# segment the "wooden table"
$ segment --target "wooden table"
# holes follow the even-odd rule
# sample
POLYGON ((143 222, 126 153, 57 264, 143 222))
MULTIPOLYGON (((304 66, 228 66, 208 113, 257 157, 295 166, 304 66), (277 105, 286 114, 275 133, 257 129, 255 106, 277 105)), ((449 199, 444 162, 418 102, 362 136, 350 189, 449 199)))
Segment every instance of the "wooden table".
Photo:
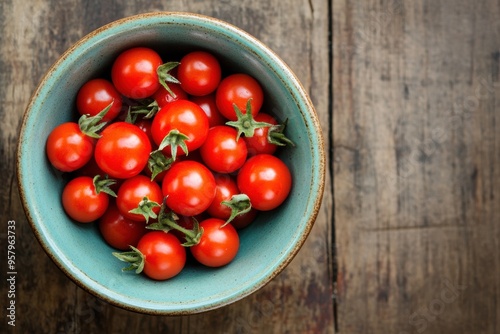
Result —
POLYGON ((460 333, 500 333, 500 161, 500 5, 498 1, 432 0, 415 1, 405 0, 361 1, 333 0, 150 1, 2 0, 0 4, 0 114, 1 138, 0 191, 2 286, 0 332, 28 333, 460 333), (292 263, 275 279, 255 294, 224 308, 193 316, 162 317, 137 314, 106 304, 75 285, 49 260, 31 232, 19 200, 15 171, 15 154, 20 121, 30 96, 43 74, 62 52, 87 33, 104 24, 126 16, 157 10, 188 11, 217 17, 241 27, 267 44, 290 65, 310 94, 320 117, 328 153, 327 183, 321 212, 307 242, 292 263), (16 328, 7 325, 7 222, 16 221, 16 328))

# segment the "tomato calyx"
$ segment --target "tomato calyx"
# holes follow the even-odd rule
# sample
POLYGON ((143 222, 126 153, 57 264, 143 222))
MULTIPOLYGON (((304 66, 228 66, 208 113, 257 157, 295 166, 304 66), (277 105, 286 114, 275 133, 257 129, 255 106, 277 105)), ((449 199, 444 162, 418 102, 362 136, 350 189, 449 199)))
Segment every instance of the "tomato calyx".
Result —
POLYGON ((235 103, 233 103, 233 107, 237 117, 237 121, 229 121, 225 124, 233 127, 237 129, 237 135, 236 140, 238 140, 242 134, 246 137, 252 137, 256 129, 264 127, 271 127, 274 125, 266 122, 260 122, 256 121, 252 115, 252 111, 251 100, 253 99, 248 99, 246 106, 246 110, 244 115, 235 103))
POLYGON ((82 115, 78 120, 78 124, 81 131, 83 133, 89 137, 98 139, 101 136, 97 133, 106 125, 106 122, 101 122, 103 118, 106 114, 111 108, 114 102, 111 102, 110 104, 97 114, 94 116, 90 116, 86 114, 82 115))
POLYGON ((117 197, 116 193, 110 188, 112 185, 116 184, 116 180, 112 179, 109 179, 107 175, 106 175, 103 179, 101 175, 97 175, 93 178, 93 182, 95 189, 97 195, 101 192, 103 192, 111 196, 116 197, 117 197))
POLYGON ((252 207, 249 197, 245 194, 236 194, 231 197, 229 201, 222 201, 221 204, 228 206, 231 210, 231 215, 221 227, 225 226, 238 216, 246 213, 250 211, 252 207))
POLYGON ((122 268, 122 271, 130 271, 135 270, 135 274, 139 274, 144 270, 145 259, 144 255, 136 248, 130 245, 131 251, 119 252, 112 252, 113 255, 121 261, 125 262, 130 263, 130 266, 122 268))
POLYGON ((175 160, 171 157, 167 157, 163 154, 161 150, 157 150, 150 153, 150 157, 148 161, 148 168, 151 173, 151 180, 155 179, 157 175, 169 169, 174 161, 175 160))
POLYGON ((171 90, 167 83, 167 82, 172 83, 180 84, 180 81, 172 75, 169 72, 180 64, 179 62, 168 62, 166 63, 161 65, 157 68, 157 72, 160 84, 166 89, 171 96, 175 98, 176 94, 171 90))
POLYGON ((185 141, 190 138, 176 129, 172 129, 163 139, 159 146, 158 150, 162 150, 168 146, 170 146, 171 150, 172 159, 175 161, 177 153, 177 148, 179 147, 183 150, 186 155, 188 155, 188 149, 185 141))
POLYGON ((149 222, 149 218, 153 219, 157 218, 157 214, 153 211, 153 208, 157 207, 161 207, 160 206, 157 202, 149 200, 149 198, 148 197, 144 197, 139 203, 137 207, 131 210, 129 210, 129 213, 138 214, 142 215, 145 219, 147 224, 149 222))
POLYGON ((287 118, 284 123, 271 126, 269 129, 267 137, 268 142, 272 144, 280 146, 284 146, 288 145, 295 146, 294 142, 287 137, 284 133, 288 120, 287 118))
POLYGON ((151 224, 146 227, 147 229, 156 230, 167 232, 171 230, 175 230, 181 232, 185 237, 185 242, 181 245, 185 247, 190 247, 196 245, 200 242, 201 237, 203 233, 203 229, 199 227, 199 223, 193 216, 193 229, 187 229, 181 226, 176 222, 180 218, 173 211, 164 209, 166 208, 165 202, 161 208, 160 212, 158 215, 158 222, 151 224))
POLYGON ((141 114, 144 119, 150 119, 154 117, 158 111, 159 110, 159 106, 156 100, 152 99, 144 99, 138 101, 139 103, 138 105, 130 106, 129 109, 129 113, 136 117, 141 114))

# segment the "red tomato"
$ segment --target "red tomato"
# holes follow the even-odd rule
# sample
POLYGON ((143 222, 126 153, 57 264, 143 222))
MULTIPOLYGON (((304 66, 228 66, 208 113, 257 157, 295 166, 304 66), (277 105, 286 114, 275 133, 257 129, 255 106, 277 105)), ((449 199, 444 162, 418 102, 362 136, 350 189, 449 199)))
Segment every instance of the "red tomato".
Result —
POLYGON ((202 164, 195 161, 187 160, 177 162, 168 170, 163 179, 162 184, 163 195, 167 196, 166 201, 166 205, 176 213, 180 215, 190 216, 194 216, 199 214, 206 210, 214 199, 216 186, 214 177, 211 171, 202 164))
POLYGON ((199 262, 206 266, 213 267, 219 267, 229 264, 236 256, 240 245, 238 233, 230 223, 222 227, 225 223, 225 221, 217 218, 210 218, 200 222, 200 227, 203 231, 200 241, 197 245, 190 247, 193 257, 199 262))
POLYGON ((112 178, 128 178, 137 175, 143 170, 147 163, 151 152, 151 144, 146 134, 139 128, 132 124, 124 122, 115 122, 104 129, 101 135, 97 142, 94 153, 96 162, 101 169, 112 178))
POLYGON ((172 91, 175 95, 175 97, 170 94, 163 86, 160 86, 158 90, 154 93, 152 97, 156 102, 160 109, 164 107, 168 104, 174 101, 179 100, 187 99, 188 95, 186 93, 179 84, 173 83, 168 83, 168 86, 172 91))
POLYGON ((109 202, 108 194, 101 192, 97 193, 92 177, 80 176, 69 181, 63 189, 62 198, 63 207, 66 213, 73 219, 78 222, 84 223, 88 223, 96 220, 102 216, 108 208, 109 202))
POLYGON ((251 112, 253 116, 257 115, 261 108, 262 107, 264 94, 262 88, 258 82, 252 77, 249 75, 240 73, 238 74, 233 74, 226 77, 221 81, 216 91, 216 103, 219 110, 226 118, 232 121, 237 119, 233 104, 237 106, 243 114, 246 114, 246 106, 249 99, 251 99, 251 112))
MULTIPOLYGON (((269 142, 268 137, 269 127, 262 127, 255 129, 253 137, 244 137, 248 149, 249 155, 264 154, 273 154, 277 149, 277 145, 273 144, 269 142)), ((276 120, 268 114, 261 112, 254 117, 254 121, 268 123, 274 125, 278 124, 276 120)))
POLYGON ((148 137, 152 146, 154 146, 156 145, 152 136, 151 128, 152 124, 152 120, 150 119, 146 119, 142 118, 142 119, 137 120, 134 124, 144 132, 148 137))
POLYGON ((126 50, 117 57, 112 66, 111 73, 112 82, 118 91, 125 96, 134 99, 140 99, 150 97, 159 88, 160 84, 157 72, 157 68, 163 63, 161 58, 155 50, 143 47, 137 47, 126 50))
POLYGON ((57 127, 52 130, 47 139, 46 146, 46 154, 51 164, 57 169, 64 172, 69 172, 74 171, 82 167, 90 161, 94 150, 94 139, 84 134, 80 129, 78 124, 73 122, 67 122, 57 126, 57 127))
POLYGON ((146 222, 146 217, 155 219, 160 210, 160 206, 163 202, 163 196, 162 191, 159 185, 148 177, 143 175, 136 175, 136 176, 126 179, 120 187, 117 194, 116 204, 122 215, 127 218, 135 221, 146 222), (146 204, 141 206, 145 197, 150 201, 155 203, 159 206, 146 204), (135 213, 131 213, 130 211, 138 208, 145 214, 135 213), (152 210, 153 215, 149 214, 152 210))
POLYGON ((236 171, 244 164, 247 157, 247 149, 245 141, 241 136, 237 141, 237 130, 231 127, 223 125, 211 127, 205 141, 200 148, 200 154, 205 164, 214 171, 221 173, 230 173, 236 171))
POLYGON ((144 258, 144 266, 143 270, 144 274, 153 279, 158 280, 165 280, 173 277, 180 273, 184 267, 186 262, 186 253, 185 249, 177 238, 173 234, 160 231, 152 231, 143 236, 138 243, 137 248, 140 251, 144 258))
POLYGON ((208 118, 209 124, 209 128, 218 125, 224 125, 227 120, 219 111, 215 102, 215 94, 210 94, 203 96, 191 96, 190 99, 193 102, 199 105, 204 111, 208 118))
MULTIPOLYGON (((187 100, 179 100, 170 103, 164 108, 159 111, 154 117, 151 130, 153 138, 156 144, 160 146, 165 137, 173 130, 177 130, 188 137, 185 143, 189 152, 198 148, 203 144, 207 136, 209 127, 208 119, 204 112, 199 106, 192 102, 187 100)), ((172 154, 171 144, 164 149, 165 154, 172 154)), ((176 155, 185 155, 184 151, 181 149, 177 151, 176 155)))
POLYGON ((182 58, 178 67, 177 77, 184 91, 191 95, 197 96, 201 96, 209 94, 215 91, 221 79, 221 68, 219 62, 216 57, 209 53, 204 51, 195 51, 187 54, 182 58))
POLYGON ((251 208, 248 212, 241 214, 237 216, 231 221, 231 225, 232 225, 238 230, 242 229, 246 227, 252 223, 255 219, 258 213, 258 211, 253 208, 251 208))
POLYGON ((80 115, 87 115, 94 116, 96 115, 112 103, 113 103, 111 107, 102 119, 102 121, 108 122, 116 118, 116 116, 120 113, 122 105, 122 98, 111 82, 105 79, 97 78, 88 81, 81 87, 77 95, 76 106, 80 115))
POLYGON ((255 209, 263 211, 271 210, 279 206, 287 197, 291 189, 292 183, 291 173, 285 163, 275 156, 267 154, 260 154, 253 157, 249 158, 240 170, 237 177, 237 185, 241 192, 246 194, 250 199, 252 205, 255 209))
POLYGON ((207 210, 207 212, 211 217, 226 220, 231 216, 231 208, 226 205, 220 203, 222 202, 230 200, 232 196, 240 193, 236 183, 235 179, 229 175, 225 174, 216 174, 215 177, 216 187, 216 191, 214 199, 211 204, 207 210))
POLYGON ((128 250, 130 245, 135 247, 140 239, 146 232, 146 224, 125 218, 120 212, 114 202, 112 202, 104 214, 99 220, 99 229, 104 240, 111 246, 120 250, 128 250))

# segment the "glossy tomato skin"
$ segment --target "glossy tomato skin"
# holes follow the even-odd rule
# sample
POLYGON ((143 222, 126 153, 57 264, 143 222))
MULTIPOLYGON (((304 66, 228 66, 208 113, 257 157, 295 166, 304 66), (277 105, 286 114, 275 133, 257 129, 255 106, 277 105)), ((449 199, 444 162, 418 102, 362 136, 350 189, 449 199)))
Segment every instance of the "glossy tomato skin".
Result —
POLYGON ((188 99, 188 94, 183 90, 179 84, 173 83, 168 83, 168 86, 176 96, 172 96, 161 84, 158 90, 153 94, 152 98, 157 102, 159 109, 164 108, 168 104, 174 101, 179 100, 183 100, 188 99))
POLYGON ((237 139, 237 130, 229 126, 223 125, 210 128, 205 141, 200 148, 200 154, 205 164, 214 171, 220 173, 231 173, 239 169, 244 164, 247 157, 247 147, 243 138, 241 137, 237 139))
POLYGON ((225 223, 225 221, 217 218, 210 218, 200 222, 200 228, 203 228, 203 233, 199 243, 191 247, 190 248, 192 254, 195 259, 202 264, 209 267, 220 267, 228 264, 236 257, 240 243, 238 234, 235 228, 230 223, 222 227, 225 223))
MULTIPOLYGON (((142 215, 128 212, 137 208, 142 200, 147 197, 149 201, 155 202, 160 206, 163 201, 163 196, 161 188, 155 181, 151 181, 149 177, 140 174, 125 180, 120 187, 117 194, 116 203, 117 206, 122 215, 127 218, 135 221, 146 222, 146 218, 142 215)), ((151 210, 157 215, 161 209, 157 206, 151 210)))
MULTIPOLYGON (((251 156, 259 154, 274 154, 277 149, 277 145, 273 144, 269 142, 268 137, 269 127, 263 127, 255 129, 253 137, 243 137, 247 145, 249 155, 251 156)), ((278 124, 275 118, 270 115, 266 113, 261 112, 254 117, 255 121, 268 123, 274 125, 278 124)))
POLYGON ((103 130, 95 148, 94 156, 99 168, 105 172, 111 178, 128 178, 137 175, 143 170, 147 163, 151 152, 151 144, 146 134, 139 128, 132 124, 124 122, 114 122, 103 130))
POLYGON ((237 230, 241 230, 249 225, 254 222, 258 214, 258 210, 252 208, 247 212, 237 216, 230 222, 232 226, 236 228, 237 230))
POLYGON ((85 176, 80 176, 69 181, 64 187, 62 195, 62 201, 63 207, 68 216, 80 223, 89 223, 95 221, 103 215, 107 209, 109 204, 109 198, 107 194, 103 192, 97 193, 94 185, 93 178, 85 176))
POLYGON ((188 94, 196 96, 201 96, 209 94, 215 91, 221 79, 221 68, 218 59, 210 53, 203 51, 195 51, 187 54, 182 58, 178 67, 177 75, 182 87, 188 94))
POLYGON ((160 231, 153 231, 147 233, 141 238, 136 247, 143 255, 145 260, 143 272, 148 277, 155 280, 164 280, 172 278, 181 272, 185 265, 186 261, 186 253, 185 249, 177 238, 173 234, 160 231))
POLYGON ((228 121, 220 112, 217 107, 215 100, 215 94, 208 94, 210 95, 198 96, 192 96, 188 99, 200 106, 204 111, 207 116, 209 123, 209 127, 220 125, 224 125, 228 121))
POLYGON ((266 211, 271 210, 279 206, 287 198, 292 186, 292 179, 290 171, 284 162, 275 156, 267 154, 259 154, 248 159, 240 170, 237 176, 237 184, 239 189, 249 197, 253 208, 262 211, 266 211))
POLYGON ((104 240, 111 246, 119 250, 129 250, 129 246, 133 246, 136 247, 138 242, 147 231, 144 223, 128 219, 121 214, 114 202, 110 202, 107 210, 99 219, 99 230, 104 240))
MULTIPOLYGON (((153 120, 151 129, 153 138, 156 144, 160 145, 164 138, 170 131, 175 129, 189 138, 185 142, 189 152, 198 149, 204 142, 208 133, 209 125, 207 116, 201 108, 196 104, 188 100, 178 100, 170 103, 160 110, 155 116, 153 120)), ((163 151, 167 154, 171 154, 171 147, 167 146, 163 151)), ((183 149, 177 149, 177 155, 184 155, 183 149)))
POLYGON ((240 193, 235 180, 232 176, 225 174, 216 174, 215 177, 216 187, 216 191, 214 199, 209 207, 208 206, 207 212, 211 217, 226 220, 230 217, 231 213, 231 209, 227 205, 221 204, 224 201, 229 201, 233 195, 236 195, 240 193))
POLYGON ((127 50, 121 53, 115 60, 112 66, 111 73, 112 82, 116 89, 124 96, 134 99, 142 99, 151 96, 160 86, 157 69, 163 63, 161 58, 155 50, 143 47, 135 47, 127 50))
POLYGON ((82 167, 89 162, 92 157, 94 150, 95 140, 82 133, 77 123, 71 122, 67 122, 59 125, 52 130, 47 139, 46 144, 46 154, 51 164, 57 169, 63 172, 72 172, 82 167))
POLYGON ((249 75, 241 73, 237 73, 228 76, 222 79, 216 91, 216 103, 219 111, 224 117, 232 121, 237 119, 233 104, 237 106, 244 115, 246 112, 246 106, 249 99, 251 99, 251 107, 252 115, 254 116, 258 114, 262 106, 264 96, 262 88, 258 81, 249 75))
POLYGON ((122 107, 122 98, 119 92, 115 88, 111 82, 105 79, 99 78, 89 80, 83 85, 77 93, 76 106, 80 115, 87 115, 94 116, 113 103, 111 107, 103 118, 102 121, 108 122, 116 118, 120 112, 122 107))
POLYGON ((214 198, 216 186, 214 176, 210 170, 199 162, 188 160, 176 162, 171 167, 165 175, 162 182, 162 191, 164 196, 166 196, 166 205, 176 213, 180 215, 189 216, 194 216, 200 214, 208 208, 214 198))

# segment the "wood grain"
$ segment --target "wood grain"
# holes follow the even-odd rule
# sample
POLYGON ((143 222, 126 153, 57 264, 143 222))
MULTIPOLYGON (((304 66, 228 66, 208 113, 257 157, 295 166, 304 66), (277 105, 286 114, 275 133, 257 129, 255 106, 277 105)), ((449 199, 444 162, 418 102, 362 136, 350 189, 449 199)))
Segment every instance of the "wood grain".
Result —
POLYGON ((496 333, 499 329, 498 317, 499 261, 495 253, 499 243, 499 216, 500 162, 498 114, 498 17, 500 6, 496 1, 400 1, 333 2, 333 57, 334 107, 333 127, 335 220, 338 260, 339 333, 496 333))
MULTIPOLYGON (((315 226, 302 250, 285 270, 264 288, 243 300, 221 309, 193 316, 163 317, 136 314, 107 304, 81 289, 63 275, 44 253, 31 231, 20 203, 15 176, 15 154, 18 132, 22 116, 31 94, 44 73, 60 54, 81 37, 102 25, 125 16, 157 10, 188 11, 217 17, 234 24, 254 35, 268 45, 289 64, 309 92, 324 126, 324 136, 329 134, 329 86, 324 84, 330 81, 329 67, 328 1, 309 1, 245 0, 235 3, 224 1, 85 1, 29 0, 23 1, 5 0, 0 3, 1 22, 0 27, 0 96, 1 146, 0 183, 7 186, 0 189, 0 197, 2 245, 6 243, 6 221, 16 220, 17 269, 16 296, 17 315, 16 328, 9 327, 3 315, 0 324, 0 332, 37 333, 250 333, 333 333, 333 315, 332 232, 332 199, 330 178, 325 193, 325 203, 315 226)), ((0 303, 2 307, 8 302, 6 286, 2 284, 0 303)), ((1 247, 0 258, 6 259, 6 247, 1 247)))

